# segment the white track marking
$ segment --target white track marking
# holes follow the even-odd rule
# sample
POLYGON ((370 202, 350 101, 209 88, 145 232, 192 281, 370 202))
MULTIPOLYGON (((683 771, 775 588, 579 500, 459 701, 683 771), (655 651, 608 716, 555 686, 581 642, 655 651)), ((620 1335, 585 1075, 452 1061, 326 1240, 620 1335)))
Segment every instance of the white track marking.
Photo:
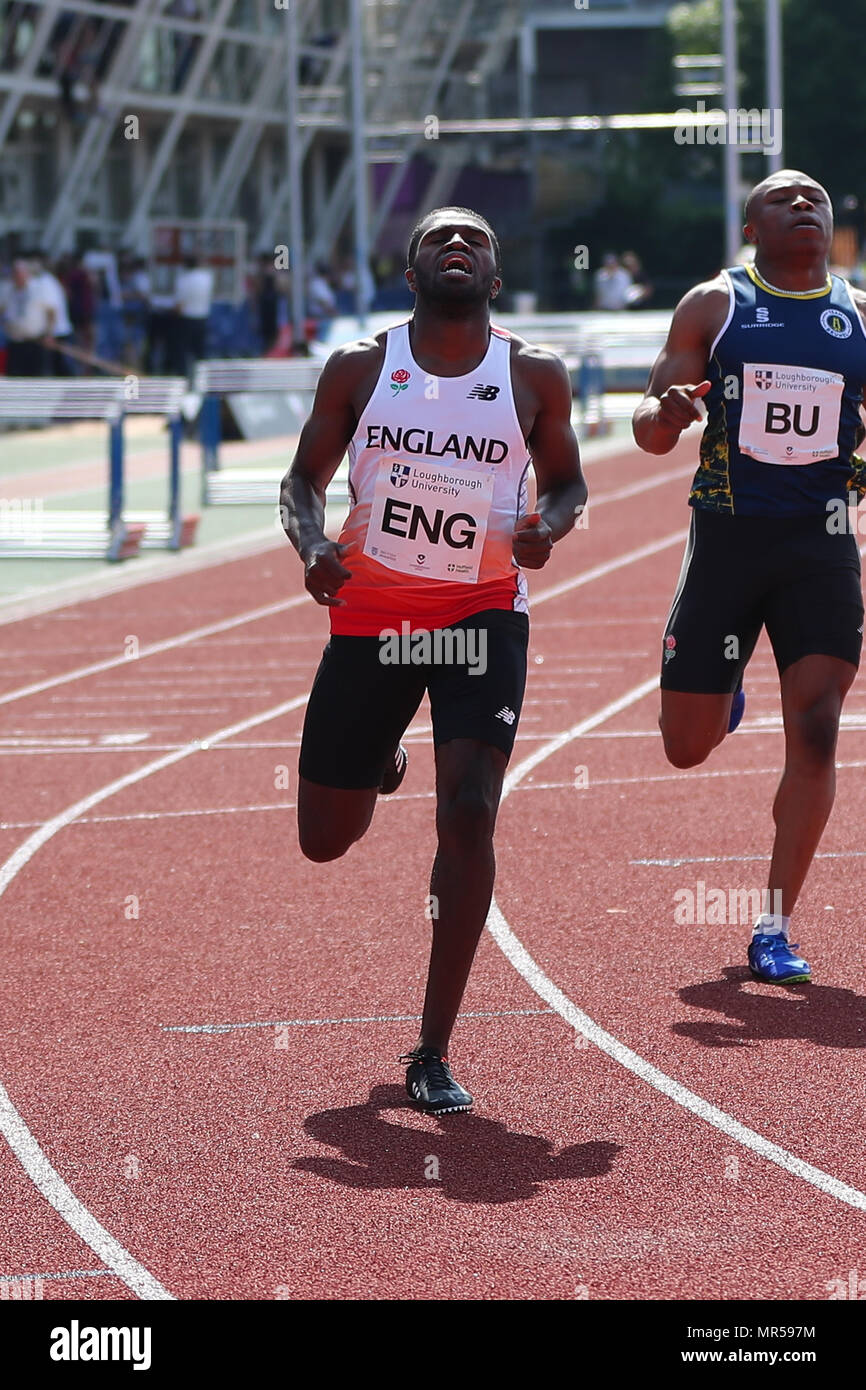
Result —
POLYGON ((0 1130, 33 1183, 55 1210, 105 1264, 134 1292, 143 1300, 172 1300, 173 1296, 102 1226, 96 1218, 78 1199, 49 1162, 1 1084, 0 1086, 0 1130))
MULTIPOLYGON (((643 866, 676 867, 684 864, 758 862, 770 862, 771 854, 755 854, 753 855, 704 856, 687 856, 658 859, 638 859, 629 861, 630 865, 643 866)), ((866 857, 866 851, 815 852, 813 859, 825 859, 832 860, 859 857, 866 857)))
POLYGON ((85 677, 122 666, 132 667, 146 658, 231 629, 240 625, 260 620, 311 601, 308 595, 304 594, 245 612, 232 618, 191 630, 142 648, 135 659, 121 655, 88 665, 0 695, 0 706, 85 677))
MULTIPOLYGON (((191 630, 141 649, 135 663, 157 654, 275 614, 312 601, 309 595, 304 594, 244 613, 218 623, 191 630)), ((627 564, 633 563, 683 539, 685 532, 679 532, 653 545, 642 547, 606 564, 585 572, 568 581, 530 596, 530 605, 534 606, 590 582, 627 564)), ((64 684, 125 665, 133 666, 133 660, 122 655, 75 669, 0 695, 0 706, 64 684)), ((663 485, 680 473, 668 471, 647 478, 631 487, 600 495, 593 504, 597 506, 663 485)))
MULTIPOLYGON (((866 1212, 866 1194, 802 1160, 741 1123, 667 1075, 602 1028, 555 985, 533 959, 509 925, 494 898, 486 926, 505 956, 534 992, 557 1012, 567 1024, 585 1036, 616 1062, 693 1114, 740 1144, 839 1201, 866 1212)), ((502 795, 503 802, 536 766, 571 742, 626 708, 639 702, 659 684, 656 679, 644 682, 555 738, 515 766, 505 777, 502 795)))
POLYGON ((281 547, 282 543, 271 526, 250 532, 241 538, 222 539, 169 557, 136 558, 133 569, 121 569, 119 573, 85 575, 63 581, 53 585, 0 599, 0 625, 10 624, 35 616, 77 604, 98 600, 116 593, 253 556, 281 547))
POLYGON ((0 1275, 0 1284, 12 1282, 27 1282, 33 1280, 60 1280, 82 1278, 116 1277, 114 1271, 106 1269, 97 1269, 95 1270, 75 1270, 46 1273, 41 1272, 28 1274, 0 1275))
POLYGON ((539 604, 555 598, 646 558, 651 557, 672 546, 683 542, 687 534, 686 530, 680 530, 659 540, 637 548, 611 561, 603 563, 535 594, 530 590, 529 599, 530 615, 539 604))
POLYGON ((594 507, 631 498, 671 482, 693 477, 695 472, 695 466, 679 468, 648 476, 637 482, 600 495, 596 498, 590 497, 587 510, 591 516, 594 507))
MULTIPOLYGON (((128 589, 172 579, 179 575, 277 550, 284 551, 286 537, 270 525, 238 537, 222 538, 169 557, 137 557, 130 568, 110 574, 88 574, 20 594, 0 598, 0 625, 8 624, 74 604, 90 602, 128 589)), ((580 449, 584 468, 617 457, 627 460, 630 456, 639 454, 638 448, 625 437, 585 441, 580 449)), ((345 503, 327 505, 326 528, 340 522, 345 512, 345 503)), ((189 473, 198 469, 184 469, 189 473)))
MULTIPOLYGON (((6 1092, 0 1084, 0 1130, 30 1178, 49 1203, 81 1238, 126 1285, 143 1299, 174 1299, 172 1295, 105 1229, 75 1195, 52 1166, 6 1092)), ((306 703, 306 694, 218 731, 204 740, 195 740, 106 785, 62 811, 29 836, 0 868, 0 896, 4 893, 16 876, 37 851, 57 833, 96 805, 124 789, 200 750, 204 744, 212 746, 250 728, 274 719, 306 703)))
MULTIPOLYGON (((118 1242, 109 1235, 53 1168, 4 1089, 0 1085, 0 1130, 35 1185, 74 1230, 126 1284, 143 1298, 173 1298, 118 1242)), ((187 743, 119 778, 67 808, 33 832, 0 867, 0 897, 27 863, 54 835, 109 797, 198 751, 302 706, 309 697, 305 694, 217 732, 208 738, 187 743)), ((250 613, 154 645, 145 652, 165 651, 185 641, 252 620, 250 613)), ((307 600, 306 595, 259 610, 261 615, 282 610, 307 600)), ((80 671, 37 686, 31 693, 77 677, 80 671)), ((593 578, 616 569, 616 563, 596 568, 593 578)), ((637 557, 633 552, 621 557, 621 564, 630 564, 637 557)), ((521 766, 528 770, 536 755, 532 755, 521 766)), ((654 687, 655 681, 645 682, 647 692, 654 687)), ((619 705, 605 707, 611 715, 619 705)), ((546 757, 552 749, 551 744, 545 744, 546 757)), ((106 669, 106 663, 97 663, 96 669, 106 669)), ((646 549, 650 555, 662 546, 646 549)), ((573 580, 564 591, 576 586, 573 580)))
MULTIPOLYGON (((237 1030, 266 1028, 303 1027, 346 1024, 357 1024, 412 1021, 419 1021, 423 1015, 395 1015, 256 1021, 221 1024, 186 1025, 161 1025, 161 1031, 171 1033, 222 1034, 237 1030)), ((550 1016, 555 1010, 548 1009, 523 1009, 469 1012, 457 1015, 462 1019, 472 1019, 541 1016, 550 1016)))
MULTIPOLYGON (((605 1032, 580 1010, 546 977, 510 929, 494 900, 487 925, 499 947, 534 991, 572 1026, 580 1029, 618 1061, 707 1122, 841 1200, 866 1209, 866 1196, 790 1155, 673 1081, 605 1032)), ((53 1169, 4 1089, 0 1085, 0 1130, 38 1189, 66 1221, 123 1281, 143 1298, 173 1298, 98 1222, 53 1169)), ((193 741, 120 778, 61 812, 25 840, 0 869, 0 896, 35 853, 59 831, 105 799, 209 745, 279 716, 306 703, 306 694, 200 740, 193 741)), ((658 686, 655 676, 547 742, 513 769, 503 789, 503 799, 533 768, 571 741, 640 700, 658 686)), ((679 534, 620 558, 622 566, 656 553, 683 536, 679 534)), ((590 580, 580 575, 575 580, 554 587, 546 596, 553 597, 590 580)), ((619 568, 615 561, 589 572, 594 579, 619 568)), ((188 634, 158 645, 161 651, 191 638, 188 634)), ((303 597, 270 607, 276 611, 307 599, 303 597)), ((251 620, 248 614, 229 620, 229 626, 251 620)))

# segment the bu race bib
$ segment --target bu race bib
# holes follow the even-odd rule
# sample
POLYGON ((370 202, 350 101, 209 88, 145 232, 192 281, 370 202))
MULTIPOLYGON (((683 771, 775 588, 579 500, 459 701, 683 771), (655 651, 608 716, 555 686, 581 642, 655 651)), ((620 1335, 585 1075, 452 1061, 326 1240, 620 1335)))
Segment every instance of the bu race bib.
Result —
POLYGON ((743 367, 743 395, 738 444, 741 452, 763 462, 772 464, 801 465, 837 456, 838 452, 838 433, 844 377, 836 373, 799 366, 745 363, 743 367))
POLYGON ((436 580, 469 583, 477 582, 495 484, 495 470, 444 466, 389 456, 380 463, 363 552, 388 568, 416 576, 426 576, 436 580))

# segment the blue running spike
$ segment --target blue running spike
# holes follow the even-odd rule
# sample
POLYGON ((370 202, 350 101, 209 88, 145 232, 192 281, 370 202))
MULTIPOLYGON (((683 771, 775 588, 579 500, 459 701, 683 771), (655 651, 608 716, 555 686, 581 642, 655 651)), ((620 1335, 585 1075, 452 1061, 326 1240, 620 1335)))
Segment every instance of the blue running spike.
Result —
POLYGON ((759 981, 770 984, 787 984, 807 982, 811 979, 811 971, 807 962, 792 953, 798 949, 796 945, 789 945, 787 937, 782 932, 775 934, 754 936, 748 948, 748 960, 751 973, 759 981))

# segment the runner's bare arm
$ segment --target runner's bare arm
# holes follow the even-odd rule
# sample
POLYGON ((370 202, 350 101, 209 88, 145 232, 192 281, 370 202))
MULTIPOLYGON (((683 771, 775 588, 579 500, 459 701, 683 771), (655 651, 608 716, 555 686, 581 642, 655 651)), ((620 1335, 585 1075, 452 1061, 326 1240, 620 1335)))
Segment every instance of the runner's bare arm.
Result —
POLYGON ((526 384, 531 386, 536 404, 535 417, 527 439, 536 477, 537 497, 535 512, 519 519, 513 537, 513 557, 522 568, 541 568, 549 557, 552 545, 570 531, 587 501, 587 488, 581 467, 578 442, 571 424, 572 398, 571 382, 564 364, 553 354, 536 350, 520 357, 520 370, 526 384))
POLYGON ((727 315, 728 295, 723 279, 718 278, 696 286, 685 295, 675 310, 666 342, 651 371, 645 396, 633 415, 633 434, 638 445, 647 452, 658 454, 669 452, 676 444, 682 431, 702 416, 694 401, 704 395, 711 387, 705 376, 710 348, 727 315))
MULTIPOLYGON (((855 306, 858 310, 866 329, 866 292, 851 287, 851 294, 855 306)), ((866 424, 862 423, 863 419, 863 412, 866 412, 866 386, 864 386, 861 413, 861 422, 855 442, 855 448, 860 448, 866 438, 866 424)))
POLYGON ((280 509, 283 527, 305 565, 305 585, 316 601, 324 606, 344 606, 344 601, 336 597, 337 592, 352 574, 341 562, 350 549, 329 540, 324 533, 326 490, 342 459, 356 427, 355 392, 367 374, 378 347, 371 339, 338 348, 329 358, 320 375, 312 411, 303 427, 294 459, 281 484, 280 509))

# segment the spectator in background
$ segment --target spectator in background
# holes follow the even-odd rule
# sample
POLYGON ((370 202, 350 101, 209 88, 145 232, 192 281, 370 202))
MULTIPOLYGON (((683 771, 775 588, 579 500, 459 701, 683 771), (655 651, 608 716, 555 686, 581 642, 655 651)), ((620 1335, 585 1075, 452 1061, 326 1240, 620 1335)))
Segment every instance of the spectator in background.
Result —
POLYGON ((628 251, 621 257, 621 264, 630 276, 632 283, 627 294, 627 308, 638 308, 653 296, 654 288, 650 282, 636 253, 628 251))
POLYGON ((323 262, 317 262, 307 288, 307 314, 316 321, 316 338, 321 339, 326 336, 331 321, 337 314, 337 300, 330 282, 328 266, 323 262))
POLYGON ((13 262, 11 278, 0 288, 0 317, 7 340, 7 375, 20 377, 41 376, 45 371, 45 351, 42 341, 48 326, 48 317, 45 302, 34 286, 30 266, 26 260, 19 258, 13 262))
POLYGON ((70 254, 61 258, 58 263, 57 274, 66 295, 69 315, 75 340, 85 351, 92 352, 94 345, 94 321, 95 299, 93 281, 77 255, 70 254))
POLYGON ((180 332, 178 317, 175 307, 176 296, 173 290, 156 290, 151 283, 148 289, 148 305, 145 353, 145 371, 151 375, 167 374, 174 371, 179 351, 177 344, 180 332))
POLYGON ((180 318, 178 340, 178 350, 174 370, 180 375, 190 375, 197 361, 205 356, 206 333, 213 295, 214 279, 213 271, 202 265, 196 254, 185 257, 183 270, 178 274, 175 287, 176 308, 180 318))
POLYGON ((122 295, 116 257, 113 251, 93 248, 85 252, 81 262, 85 269, 92 277, 97 301, 103 300, 113 307, 119 308, 122 304, 122 295))
MULTIPOLYGON (((338 276, 338 287, 347 312, 356 313, 356 282, 357 278, 355 261, 353 257, 346 257, 338 276)), ((373 303, 377 290, 376 281, 369 263, 363 267, 362 282, 363 312, 369 311, 373 303)))
POLYGON ((42 253, 31 258, 31 286, 44 305, 46 316, 45 368, 51 375, 64 376, 77 374, 72 359, 62 351, 63 346, 73 344, 73 326, 70 318, 66 292, 61 282, 49 267, 42 253))
POLYGON ((279 295, 277 281, 277 274, 272 254, 263 251, 258 257, 258 262, 253 285, 253 297, 257 327, 262 343, 262 355, 267 354, 277 340, 279 325, 279 295))
POLYGON ((628 271, 620 262, 615 252, 608 252, 604 255, 602 267, 596 272, 594 279, 595 309, 609 311, 621 311, 628 306, 628 296, 633 282, 628 271))
POLYGON ((146 261, 142 258, 133 257, 123 261, 120 268, 120 277, 123 306, 124 333, 123 360, 139 365, 146 349, 149 310, 150 280, 146 261))

